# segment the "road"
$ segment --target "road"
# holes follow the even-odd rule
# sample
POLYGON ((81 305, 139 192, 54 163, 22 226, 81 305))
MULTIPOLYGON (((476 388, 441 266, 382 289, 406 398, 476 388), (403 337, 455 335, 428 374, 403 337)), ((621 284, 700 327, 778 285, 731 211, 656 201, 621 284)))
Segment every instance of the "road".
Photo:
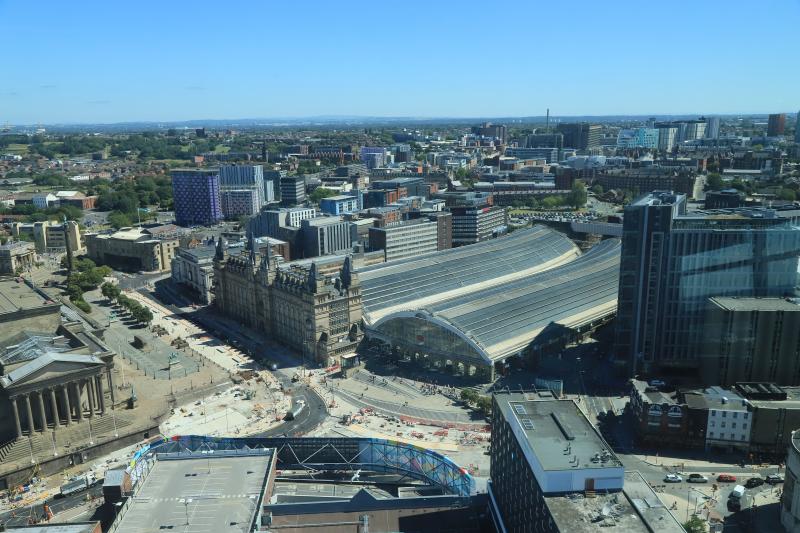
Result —
MULTIPOLYGON (((207 309, 195 310, 189 307, 190 302, 172 290, 167 281, 157 284, 158 303, 178 315, 193 322, 221 340, 234 343, 242 351, 246 352, 257 360, 274 362, 279 368, 273 372, 285 390, 290 390, 293 397, 303 397, 306 402, 306 407, 295 420, 287 421, 257 436, 301 436, 309 433, 318 427, 328 416, 325 400, 312 389, 301 381, 292 382, 292 377, 296 374, 302 374, 304 370, 290 351, 284 347, 252 338, 244 334, 238 325, 214 314, 207 309)), ((152 293, 139 288, 139 292, 148 298, 152 298, 152 293)))
MULTIPOLYGON (((72 509, 84 503, 87 496, 102 497, 102 483, 98 483, 88 490, 73 494, 63 498, 52 498, 47 502, 51 510, 57 519, 59 513, 72 509)), ((20 509, 18 509, 12 513, 11 511, 0 514, 0 523, 9 526, 22 526, 28 524, 28 518, 32 515, 37 515, 40 519, 43 514, 43 502, 40 502, 35 505, 20 509)))

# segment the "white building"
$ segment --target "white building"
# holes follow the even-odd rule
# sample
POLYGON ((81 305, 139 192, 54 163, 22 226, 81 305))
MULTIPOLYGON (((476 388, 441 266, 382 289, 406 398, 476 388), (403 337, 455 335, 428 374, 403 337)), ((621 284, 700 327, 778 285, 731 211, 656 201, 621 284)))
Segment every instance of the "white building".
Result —
POLYGON ((242 216, 251 216, 259 212, 260 208, 266 202, 265 194, 269 192, 264 185, 263 169, 262 165, 226 165, 219 167, 220 193, 221 208, 225 218, 232 219, 242 216))
POLYGON ((747 449, 749 445, 752 422, 752 415, 748 401, 731 390, 726 390, 719 387, 710 387, 704 391, 703 397, 708 408, 706 431, 706 449, 712 448, 735 449, 747 449))
POLYGON ((210 304, 212 299, 211 291, 213 278, 213 260, 215 252, 215 245, 205 245, 192 248, 179 248, 172 261, 171 280, 177 285, 187 290, 199 301, 204 304, 210 304))
POLYGON ((787 456, 785 474, 785 479, 783 487, 783 495, 780 508, 781 514, 781 522, 787 533, 800 533, 800 491, 798 485, 798 480, 800 480, 800 430, 796 430, 792 432, 792 437, 787 456))

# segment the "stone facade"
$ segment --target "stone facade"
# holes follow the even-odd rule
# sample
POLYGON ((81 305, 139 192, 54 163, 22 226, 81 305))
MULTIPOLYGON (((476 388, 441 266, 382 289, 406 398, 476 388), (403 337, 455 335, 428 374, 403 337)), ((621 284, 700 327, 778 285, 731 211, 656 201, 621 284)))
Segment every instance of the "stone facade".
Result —
POLYGON ((315 263, 282 265, 274 258, 268 248, 264 256, 253 252, 253 247, 238 256, 229 256, 225 249, 225 243, 219 239, 214 262, 214 282, 215 304, 222 313, 265 335, 301 352, 306 363, 327 366, 340 363, 341 356, 354 352, 363 335, 361 328, 362 308, 360 283, 348 256, 340 271, 321 273, 315 263))

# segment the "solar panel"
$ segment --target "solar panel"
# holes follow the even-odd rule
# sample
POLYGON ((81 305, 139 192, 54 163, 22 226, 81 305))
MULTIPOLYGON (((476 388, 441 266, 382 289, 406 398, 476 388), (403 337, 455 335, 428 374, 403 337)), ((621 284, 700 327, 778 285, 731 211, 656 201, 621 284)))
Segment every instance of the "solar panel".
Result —
POLYGON ((526 419, 521 419, 521 425, 522 425, 524 429, 531 431, 535 428, 533 423, 530 419, 524 418, 526 419))
POLYGON ((527 413, 523 405, 515 403, 516 404, 513 404, 514 411, 519 415, 526 415, 527 413))

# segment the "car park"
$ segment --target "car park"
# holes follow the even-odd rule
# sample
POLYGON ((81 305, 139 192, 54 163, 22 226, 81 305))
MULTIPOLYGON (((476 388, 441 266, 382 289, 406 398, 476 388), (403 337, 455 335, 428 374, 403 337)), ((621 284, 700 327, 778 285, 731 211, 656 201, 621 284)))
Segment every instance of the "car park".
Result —
POLYGON ((683 481, 682 477, 680 475, 674 474, 667 474, 664 479, 664 482, 669 483, 679 483, 683 481))

